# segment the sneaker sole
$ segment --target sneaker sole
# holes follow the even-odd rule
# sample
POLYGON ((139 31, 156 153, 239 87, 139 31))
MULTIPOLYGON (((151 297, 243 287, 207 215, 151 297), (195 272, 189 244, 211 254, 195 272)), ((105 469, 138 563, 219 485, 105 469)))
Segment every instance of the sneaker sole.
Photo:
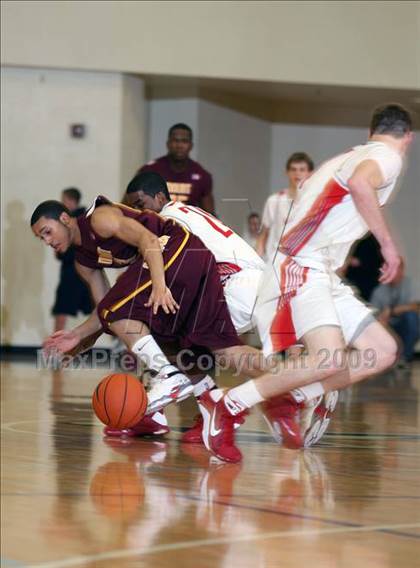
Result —
POLYGON ((325 396, 323 405, 325 410, 323 416, 318 418, 305 434, 304 443, 304 447, 307 448, 316 444, 324 435, 329 425, 331 419, 331 415, 335 410, 338 400, 338 391, 333 391, 325 396))

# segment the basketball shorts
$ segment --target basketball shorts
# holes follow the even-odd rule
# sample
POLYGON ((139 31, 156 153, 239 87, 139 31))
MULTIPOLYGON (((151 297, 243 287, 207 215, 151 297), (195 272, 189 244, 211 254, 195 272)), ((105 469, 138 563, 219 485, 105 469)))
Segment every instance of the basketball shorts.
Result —
POLYGON ((281 255, 278 263, 267 266, 261 281, 255 311, 255 316, 265 355, 285 350, 302 339, 305 334, 321 326, 336 326, 341 328, 346 344, 350 345, 367 323, 374 320, 371 309, 356 297, 351 287, 347 285, 334 273, 329 273, 301 266, 291 258, 281 255))
POLYGON ((224 292, 231 319, 238 334, 246 333, 256 325, 254 315, 258 289, 263 274, 263 270, 248 268, 234 274, 228 278, 224 286, 224 292))

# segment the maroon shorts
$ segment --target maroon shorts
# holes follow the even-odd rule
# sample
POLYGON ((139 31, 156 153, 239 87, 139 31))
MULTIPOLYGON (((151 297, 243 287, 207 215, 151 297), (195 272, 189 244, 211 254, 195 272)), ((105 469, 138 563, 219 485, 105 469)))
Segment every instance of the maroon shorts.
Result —
POLYGON ((158 342, 168 342, 179 340, 182 346, 199 345, 213 351, 241 344, 230 317, 216 265, 214 256, 196 236, 186 233, 182 239, 171 238, 163 252, 166 283, 180 307, 176 314, 165 314, 161 307, 157 314, 153 316, 152 309, 144 306, 149 298, 152 287, 149 268, 144 265, 142 260, 131 265, 119 278, 115 284, 98 305, 98 313, 105 331, 109 328, 110 323, 124 319, 129 319, 145 323, 158 342))

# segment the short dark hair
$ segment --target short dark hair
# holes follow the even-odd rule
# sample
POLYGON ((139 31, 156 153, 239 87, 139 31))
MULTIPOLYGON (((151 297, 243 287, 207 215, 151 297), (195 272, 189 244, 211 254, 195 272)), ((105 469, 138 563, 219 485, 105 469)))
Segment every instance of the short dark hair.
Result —
POLYGON ((63 212, 67 213, 69 216, 71 215, 69 211, 60 201, 52 200, 47 200, 38 205, 32 214, 30 221, 30 225, 32 226, 42 217, 49 219, 53 219, 58 220, 63 212))
POLYGON ((260 215, 259 214, 255 212, 251 212, 248 216, 248 220, 249 220, 255 217, 259 219, 260 217, 260 215))
POLYGON ((192 130, 187 124, 183 123, 178 123, 170 127, 168 134, 168 139, 171 137, 172 133, 176 130, 184 130, 188 132, 190 137, 191 142, 193 139, 193 132, 192 130))
POLYGON ((74 187, 70 187, 63 190, 62 193, 72 200, 76 201, 77 204, 79 204, 81 199, 81 194, 80 190, 74 187))
POLYGON ((389 134, 396 138, 401 138, 412 130, 412 119, 408 110, 398 103, 387 103, 376 108, 373 113, 370 124, 370 130, 371 134, 389 134))
POLYGON ((155 172, 140 172, 131 180, 127 187, 126 194, 142 191, 146 194, 155 197, 159 193, 163 193, 166 198, 170 201, 170 196, 166 182, 162 176, 155 172))
POLYGON ((314 163, 310 156, 304 152, 295 152, 289 157, 286 163, 286 170, 290 170, 289 169, 292 163, 300 162, 304 162, 307 164, 309 171, 313 171, 314 167, 314 163))

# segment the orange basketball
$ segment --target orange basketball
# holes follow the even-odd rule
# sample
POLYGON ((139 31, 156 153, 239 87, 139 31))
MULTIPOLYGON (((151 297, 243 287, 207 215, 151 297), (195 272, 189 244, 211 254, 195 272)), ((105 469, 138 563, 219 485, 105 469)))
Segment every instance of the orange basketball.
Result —
POLYGON ((119 429, 128 428, 138 423, 144 415, 147 407, 147 396, 143 385, 137 377, 128 374, 116 373, 107 376, 99 383, 92 396, 92 406, 95 413, 99 420, 109 427, 119 429))

